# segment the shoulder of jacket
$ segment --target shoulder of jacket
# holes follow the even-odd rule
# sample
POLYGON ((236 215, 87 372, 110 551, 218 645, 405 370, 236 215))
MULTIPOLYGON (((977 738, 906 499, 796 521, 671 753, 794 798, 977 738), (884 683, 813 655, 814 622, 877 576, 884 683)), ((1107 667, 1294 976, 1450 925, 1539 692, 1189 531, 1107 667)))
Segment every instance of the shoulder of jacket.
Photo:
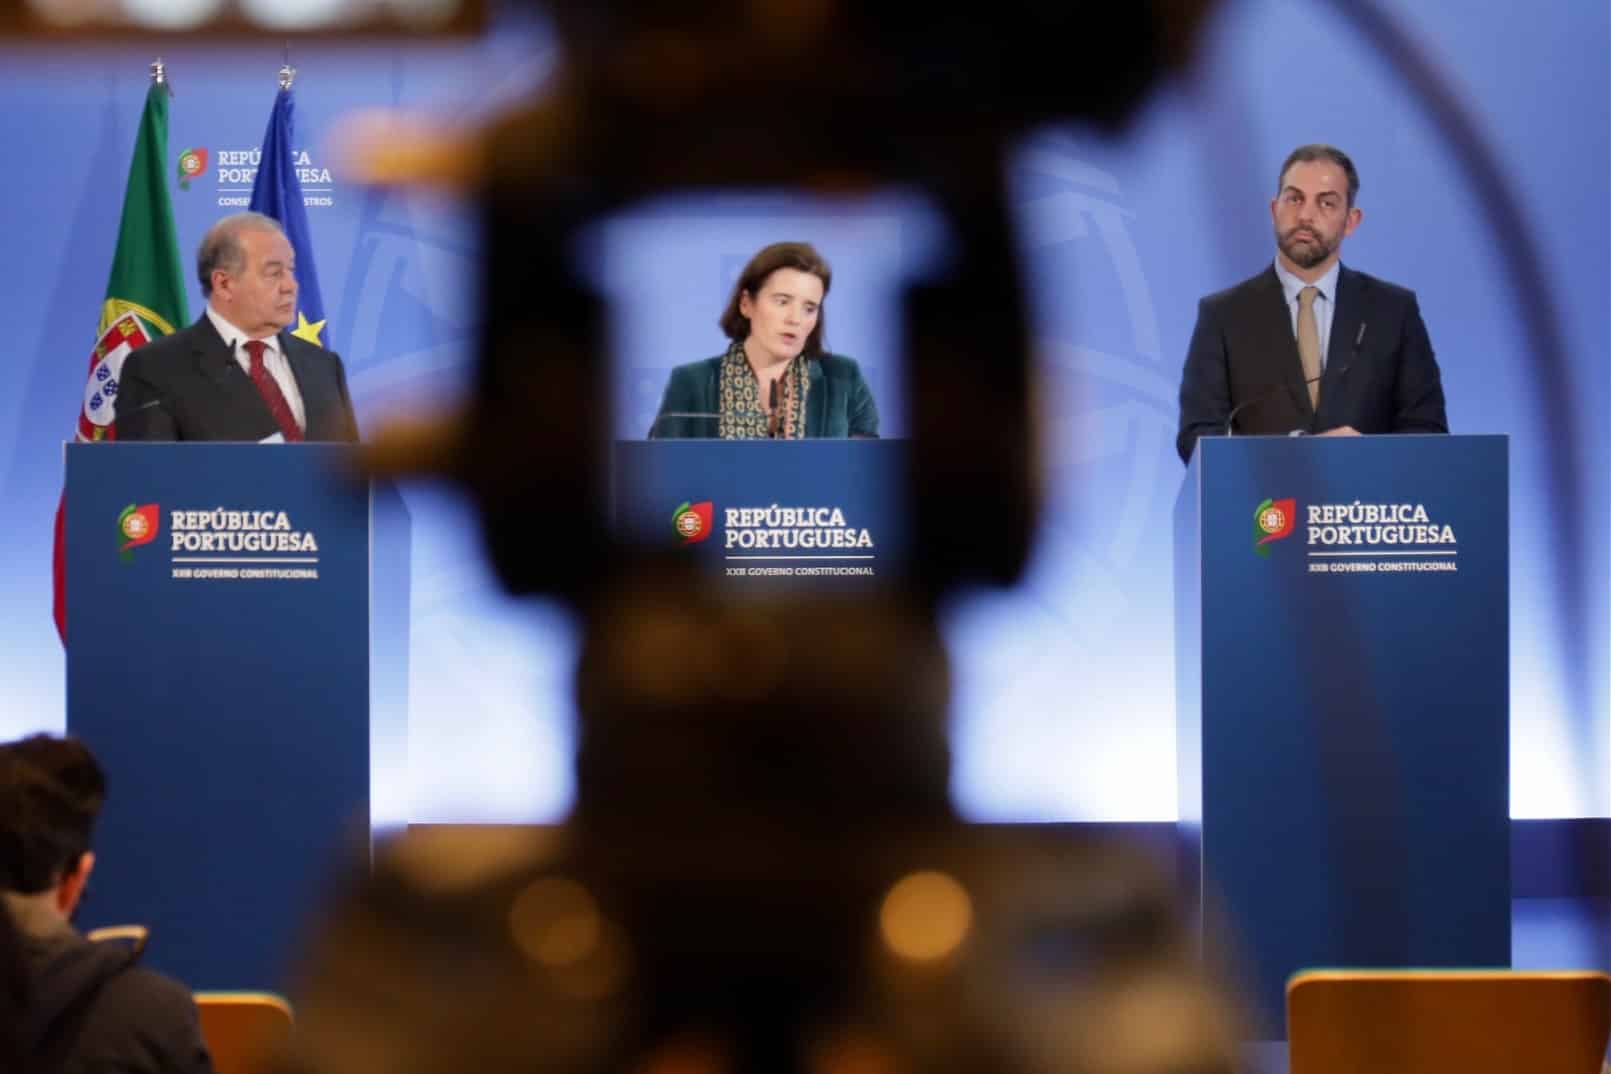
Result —
POLYGON ((1278 296, 1281 292, 1279 280, 1275 275, 1273 268, 1268 268, 1221 290, 1211 293, 1203 298, 1202 303, 1205 307, 1216 308, 1236 303, 1252 300, 1265 293, 1272 292, 1278 296))
POLYGON ((842 378, 856 378, 861 376, 858 361, 847 356, 829 353, 823 353, 816 360, 824 376, 837 379, 842 378))
POLYGON ((177 980, 156 970, 145 967, 136 962, 131 962, 108 977, 102 988, 102 995, 123 1009, 154 1011, 174 1010, 183 1013, 194 1006, 193 993, 177 980))
POLYGON ((130 352, 124 363, 138 358, 141 365, 164 362, 189 354, 201 345, 194 325, 153 340, 130 352))
POLYGON ((674 366, 671 372, 672 379, 684 379, 706 375, 712 375, 719 371, 724 355, 710 357, 674 366))
POLYGON ((339 363, 340 358, 335 352, 323 346, 298 337, 287 332, 281 336, 287 354, 294 352, 299 355, 317 360, 324 360, 339 363))
POLYGON ((1362 271, 1345 269, 1353 279, 1356 286, 1366 293, 1374 300, 1386 299, 1397 303, 1415 302, 1415 294, 1413 290, 1362 271))

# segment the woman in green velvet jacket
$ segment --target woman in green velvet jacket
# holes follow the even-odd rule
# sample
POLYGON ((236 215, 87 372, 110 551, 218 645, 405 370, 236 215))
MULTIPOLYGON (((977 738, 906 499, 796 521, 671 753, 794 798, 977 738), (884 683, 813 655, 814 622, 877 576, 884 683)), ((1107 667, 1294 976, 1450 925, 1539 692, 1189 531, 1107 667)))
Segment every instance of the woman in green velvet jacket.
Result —
POLYGON ((809 244, 779 242, 757 252, 740 275, 720 324, 731 342, 725 354, 673 368, 650 438, 774 439, 877 437, 878 409, 855 360, 824 352, 822 304, 832 280, 829 266, 809 244))

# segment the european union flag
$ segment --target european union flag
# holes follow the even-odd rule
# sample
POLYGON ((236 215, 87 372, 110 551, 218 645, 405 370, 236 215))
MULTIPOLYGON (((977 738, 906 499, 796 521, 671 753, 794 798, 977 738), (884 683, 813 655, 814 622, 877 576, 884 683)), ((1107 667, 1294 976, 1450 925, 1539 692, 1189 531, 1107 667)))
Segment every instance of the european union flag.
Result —
POLYGON ((294 250, 299 290, 297 320, 291 334, 321 346, 326 345, 322 335, 326 321, 312 250, 296 155, 292 148, 294 102, 291 86, 281 84, 264 137, 249 208, 274 218, 283 228, 294 250))

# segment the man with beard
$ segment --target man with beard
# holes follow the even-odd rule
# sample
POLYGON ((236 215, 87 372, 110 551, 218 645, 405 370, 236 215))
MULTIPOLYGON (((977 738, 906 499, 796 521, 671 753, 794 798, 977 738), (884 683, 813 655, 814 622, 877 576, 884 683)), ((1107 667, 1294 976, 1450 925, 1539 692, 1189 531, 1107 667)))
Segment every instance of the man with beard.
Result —
POLYGON ((1414 292, 1341 265, 1340 246, 1363 218, 1355 202, 1359 187, 1358 173, 1347 155, 1333 146, 1314 144, 1294 149, 1283 165, 1271 212, 1279 252, 1272 267, 1229 289, 1202 299, 1183 372, 1177 450, 1187 462, 1199 436, 1220 434, 1345 435, 1448 432, 1439 371, 1414 292))

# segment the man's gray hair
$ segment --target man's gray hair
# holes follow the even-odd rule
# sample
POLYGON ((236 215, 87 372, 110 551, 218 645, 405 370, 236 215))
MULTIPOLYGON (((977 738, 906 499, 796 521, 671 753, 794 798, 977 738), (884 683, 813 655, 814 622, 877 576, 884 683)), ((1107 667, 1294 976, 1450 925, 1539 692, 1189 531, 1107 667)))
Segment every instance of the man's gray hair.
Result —
POLYGON ((283 228, 274 218, 255 211, 243 211, 222 218, 209 228, 202 240, 197 253, 197 271, 203 295, 210 297, 212 289, 212 272, 221 269, 232 274, 238 274, 244 270, 245 251, 239 240, 240 233, 252 229, 268 230, 284 235, 283 228))

